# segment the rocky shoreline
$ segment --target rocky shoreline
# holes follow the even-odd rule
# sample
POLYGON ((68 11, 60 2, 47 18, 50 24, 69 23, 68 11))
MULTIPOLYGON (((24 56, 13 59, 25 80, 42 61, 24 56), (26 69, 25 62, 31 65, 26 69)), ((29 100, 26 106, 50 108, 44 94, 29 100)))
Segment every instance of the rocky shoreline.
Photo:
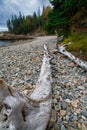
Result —
POLYGON ((7 40, 5 41, 9 40, 13 40, 11 41, 16 40, 22 40, 33 39, 35 37, 28 35, 21 35, 23 34, 19 35, 16 35, 12 33, 6 32, 1 32, 0 35, 0 40, 5 40, 3 41, 7 40))
POLYGON ((60 53, 54 53, 54 50, 56 41, 56 37, 54 36, 45 36, 43 37, 38 37, 37 39, 27 43, 10 46, 4 47, 0 47, 0 78, 1 78, 5 79, 8 83, 9 84, 18 88, 21 89, 25 86, 29 85, 29 90, 28 90, 23 93, 29 94, 27 95, 31 94, 34 88, 40 72, 40 68, 42 63, 43 53, 43 45, 46 44, 48 45, 51 60, 52 74, 53 79, 52 90, 53 100, 52 109, 52 113, 49 124, 47 130, 86 130, 87 126, 87 72, 86 72, 60 53))

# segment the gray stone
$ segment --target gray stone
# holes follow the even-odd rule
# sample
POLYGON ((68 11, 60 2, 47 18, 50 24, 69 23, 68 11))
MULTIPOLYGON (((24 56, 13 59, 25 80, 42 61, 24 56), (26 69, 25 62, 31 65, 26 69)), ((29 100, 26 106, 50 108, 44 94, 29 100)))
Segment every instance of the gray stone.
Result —
POLYGON ((70 121, 68 120, 70 119, 68 115, 66 115, 66 121, 70 121))
POLYGON ((55 105, 55 110, 57 111, 61 109, 59 105, 55 105))
POLYGON ((82 110, 81 113, 83 116, 87 117, 87 110, 82 110))
POLYGON ((87 120, 87 118, 86 117, 82 115, 82 117, 81 117, 84 121, 87 120))
POLYGON ((84 86, 78 86, 78 89, 83 90, 85 89, 84 86))
POLYGON ((57 100, 55 99, 53 99, 53 103, 56 104, 57 104, 57 100))
POLYGON ((86 95, 82 97, 83 100, 87 102, 87 95, 86 95))
POLYGON ((67 98, 71 100, 74 98, 70 95, 68 95, 67 98))
POLYGON ((64 101, 62 101, 62 105, 61 103, 63 109, 66 109, 67 107, 67 103, 64 101))
POLYGON ((61 125, 61 130, 66 130, 64 125, 61 125))
POLYGON ((78 118, 75 114, 73 117, 73 120, 77 120, 78 118))
POLYGON ((84 83, 83 85, 86 89, 87 87, 87 83, 84 83))
POLYGON ((58 124, 62 124, 62 119, 59 117, 58 116, 57 123, 58 124))
POLYGON ((17 81, 14 80, 12 83, 12 87, 13 86, 17 87, 18 85, 17 81))
POLYGON ((69 99, 65 99, 65 103, 66 101, 69 105, 71 102, 71 100, 69 99))
POLYGON ((66 109, 68 113, 68 115, 70 115, 72 111, 71 110, 68 106, 66 109))

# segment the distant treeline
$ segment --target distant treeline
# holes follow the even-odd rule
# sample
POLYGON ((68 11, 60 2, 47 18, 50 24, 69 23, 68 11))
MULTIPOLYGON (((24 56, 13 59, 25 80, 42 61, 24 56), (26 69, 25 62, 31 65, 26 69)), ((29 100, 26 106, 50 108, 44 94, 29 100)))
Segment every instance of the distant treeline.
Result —
POLYGON ((18 34, 22 33, 26 34, 34 31, 38 29, 39 28, 48 32, 49 33, 54 33, 55 30, 57 30, 59 34, 67 34, 71 31, 74 30, 74 32, 76 28, 86 28, 87 26, 87 0, 49 0, 53 7, 52 10, 50 6, 44 7, 43 8, 42 14, 41 16, 38 10, 38 16, 35 11, 33 15, 34 16, 26 16, 26 17, 19 13, 19 16, 13 15, 12 18, 7 21, 7 24, 9 31, 18 34))
POLYGON ((43 6, 42 16, 41 14, 40 16, 40 9, 38 9, 38 15, 35 11, 31 17, 31 15, 25 16, 20 13, 22 12, 19 12, 19 16, 15 15, 12 15, 11 19, 8 19, 7 21, 7 25, 9 32, 11 32, 17 34, 25 34, 33 32, 37 30, 38 28, 43 29, 45 26, 48 20, 48 13, 51 9, 51 7, 49 6, 45 7, 43 6))

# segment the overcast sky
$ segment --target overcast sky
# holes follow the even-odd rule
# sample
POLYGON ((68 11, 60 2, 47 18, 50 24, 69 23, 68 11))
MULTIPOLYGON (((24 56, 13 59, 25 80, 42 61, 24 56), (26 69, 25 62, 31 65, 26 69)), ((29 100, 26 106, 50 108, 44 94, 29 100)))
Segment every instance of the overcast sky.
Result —
POLYGON ((43 4, 45 6, 50 5, 49 0, 0 0, 0 24, 6 24, 6 20, 11 17, 12 14, 19 14, 19 12, 20 12, 25 15, 32 15, 35 10, 37 13, 38 7, 40 7, 40 11, 43 7, 43 4))

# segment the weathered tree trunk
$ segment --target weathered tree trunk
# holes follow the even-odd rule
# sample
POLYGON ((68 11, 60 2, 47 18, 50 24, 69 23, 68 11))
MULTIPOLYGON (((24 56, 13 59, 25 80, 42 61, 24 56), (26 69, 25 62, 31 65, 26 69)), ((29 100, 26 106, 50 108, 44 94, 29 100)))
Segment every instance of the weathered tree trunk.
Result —
MULTIPOLYGON (((87 64, 82 61, 81 60, 77 58, 65 49, 66 48, 64 47, 68 45, 62 45, 64 46, 60 46, 59 48, 59 52, 63 54, 68 57, 68 58, 74 62, 79 66, 85 70, 87 71, 87 64)), ((68 46, 70 44, 69 42, 68 46)))
POLYGON ((55 30, 55 33, 57 38, 56 47, 57 52, 59 48, 59 44, 64 40, 64 36, 62 35, 63 36, 59 36, 57 30, 55 30))
POLYGON ((2 110, 3 114, 7 117, 1 122, 0 123, 0 130, 45 130, 48 123, 51 111, 52 98, 51 91, 51 86, 52 80, 50 67, 48 51, 46 46, 44 46, 45 51, 44 55, 43 62, 41 69, 40 75, 37 82, 36 87, 34 91, 31 95, 32 96, 28 97, 27 96, 23 94, 19 91, 13 88, 8 86, 3 80, 0 80, 0 102, 3 107, 4 110, 2 110))

